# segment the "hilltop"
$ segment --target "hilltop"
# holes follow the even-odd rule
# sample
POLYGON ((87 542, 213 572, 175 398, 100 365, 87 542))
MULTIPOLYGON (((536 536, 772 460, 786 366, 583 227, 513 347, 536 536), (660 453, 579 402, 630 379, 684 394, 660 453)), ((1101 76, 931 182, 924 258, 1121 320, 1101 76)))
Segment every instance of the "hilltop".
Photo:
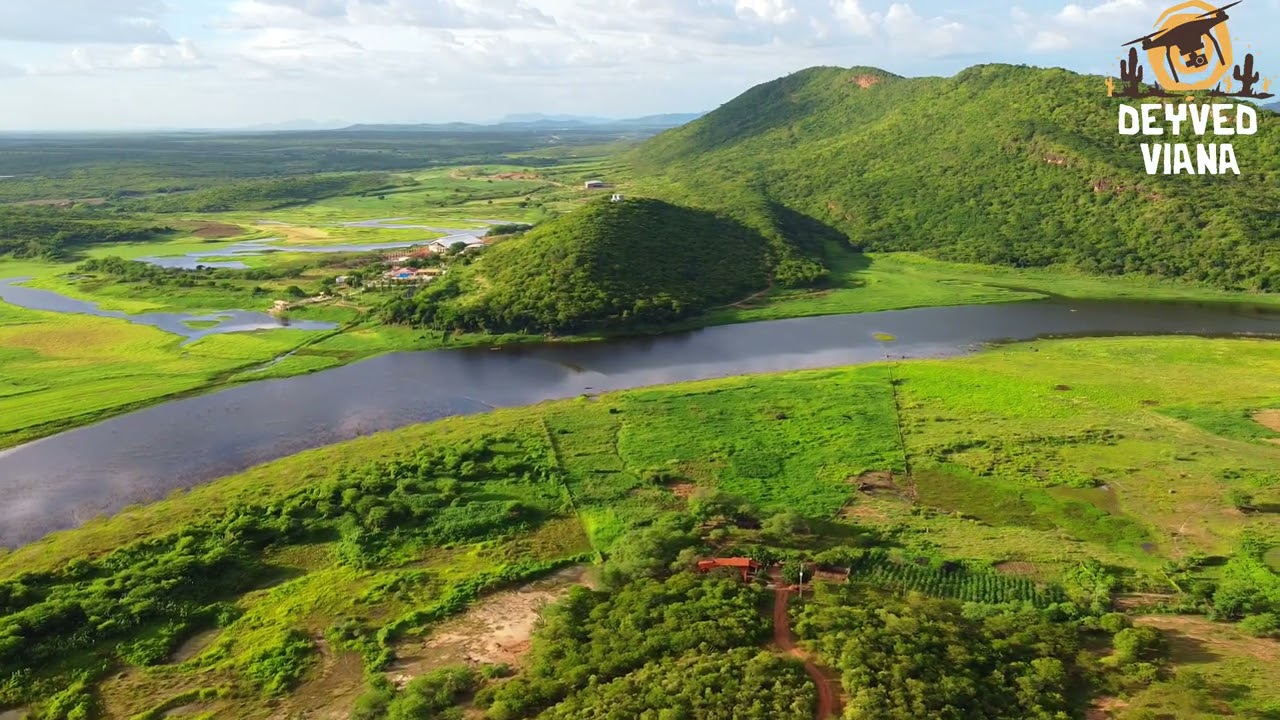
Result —
POLYGON ((729 211, 766 235, 796 244, 812 238, 846 237, 856 250, 921 250, 939 258, 1027 267, 1061 265, 1097 274, 1140 273, 1197 280, 1236 290, 1280 289, 1280 228, 1274 208, 1280 207, 1280 126, 1263 121, 1257 135, 1231 138, 1242 169, 1240 176, 1146 175, 1137 139, 1116 133, 1118 98, 1108 98, 1102 77, 1025 66, 987 65, 970 68, 951 78, 903 78, 875 68, 813 67, 753 88, 700 119, 647 141, 627 156, 639 177, 635 190, 694 206, 729 211))
POLYGON ((496 244, 473 263, 459 266, 414 298, 395 301, 384 310, 386 320, 453 330, 500 332, 567 333, 670 322, 744 296, 768 284, 769 241, 759 233, 738 222, 707 212, 649 199, 630 199, 619 202, 599 201, 544 224, 522 236, 496 244))

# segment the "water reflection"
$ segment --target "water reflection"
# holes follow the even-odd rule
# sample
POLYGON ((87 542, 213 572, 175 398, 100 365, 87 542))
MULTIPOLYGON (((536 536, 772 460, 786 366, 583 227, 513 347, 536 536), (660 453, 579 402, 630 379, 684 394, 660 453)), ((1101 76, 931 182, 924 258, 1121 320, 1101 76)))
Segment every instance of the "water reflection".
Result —
POLYGON ((1051 335, 1177 334, 1226 335, 1253 334, 1280 337, 1280 316, 1261 308, 1208 304, 1056 301, 924 309, 858 315, 806 318, 714 327, 675 335, 600 342, 390 354, 308 376, 263 381, 156 406, 0 453, 0 494, 9 501, 0 507, 0 545, 29 541, 51 530, 75 526, 88 515, 111 512, 275 458, 362 435, 444 417, 595 392, 723 376, 866 363, 892 357, 922 358, 959 355, 998 338, 1029 339, 1051 335), (895 336, 893 343, 877 341, 876 332, 895 336))

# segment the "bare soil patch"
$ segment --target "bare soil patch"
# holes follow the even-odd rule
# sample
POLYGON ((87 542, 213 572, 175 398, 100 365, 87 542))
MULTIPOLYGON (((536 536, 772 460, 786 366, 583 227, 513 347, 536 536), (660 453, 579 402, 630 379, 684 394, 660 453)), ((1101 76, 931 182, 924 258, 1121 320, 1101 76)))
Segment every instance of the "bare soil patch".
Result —
POLYGON ((897 489, 893 482, 893 475, 892 471, 866 471, 856 477, 848 477, 847 483, 857 485, 860 489, 865 491, 872 488, 897 489))
POLYGON ((1095 700, 1091 707, 1088 708, 1085 713, 1086 720, 1108 720, 1114 717, 1117 712, 1122 710, 1129 706, 1127 702, 1121 699, 1113 697, 1105 697, 1095 700))
POLYGON ((350 717, 355 701, 365 690, 362 660, 358 653, 346 651, 334 651, 326 640, 317 640, 317 649, 320 656, 320 666, 289 696, 289 700, 272 716, 273 720, 282 720, 299 717, 320 720, 345 720, 350 717))
MULTIPOLYGON (((1254 421, 1266 428, 1273 431, 1280 432, 1280 409, 1269 409, 1256 412, 1253 416, 1254 421)), ((1268 439, 1268 442, 1275 444, 1280 444, 1280 438, 1268 439)))
POLYGON ((1280 409, 1270 409, 1266 410, 1257 411, 1253 416, 1254 421, 1263 426, 1273 431, 1280 432, 1280 409))
POLYGON ((1138 593, 1129 593, 1116 596, 1113 601, 1117 610, 1126 611, 1156 606, 1174 600, 1175 596, 1168 594, 1138 593))
POLYGON ((1015 576, 1028 577, 1036 577, 1039 573, 1037 566, 1033 563, 1021 561, 1009 561, 1000 563, 995 566, 996 570, 1002 573, 1015 576))
POLYGON ((1178 652, 1201 654, 1206 650, 1225 656, 1246 656, 1268 665, 1280 662, 1280 642, 1246 635, 1229 624, 1214 622, 1198 616, 1161 615, 1134 617, 1135 623, 1153 626, 1171 634, 1170 646, 1176 660, 1178 652))
POLYGON ((401 688, 414 678, 436 669, 456 665, 504 664, 517 665, 528 650, 532 634, 544 607, 562 598, 575 586, 593 586, 585 565, 563 570, 548 577, 509 591, 500 592, 479 601, 460 617, 442 623, 427 637, 414 639, 396 648, 397 661, 388 672, 389 679, 401 688))
POLYGON ((856 486, 859 492, 870 497, 881 497, 904 498, 909 495, 910 491, 896 485, 894 472, 887 471, 871 471, 865 472, 858 476, 848 478, 846 482, 856 486))
POLYGON ((239 226, 227 223, 210 222, 203 225, 197 229, 192 234, 197 237, 212 239, 216 239, 234 237, 243 234, 243 229, 239 226))
POLYGON ((687 500, 695 493, 697 486, 692 483, 683 482, 671 484, 666 486, 669 491, 673 493, 676 497, 687 500))
POLYGON ((174 664, 185 662, 196 657, 211 645, 221 632, 217 628, 198 633, 181 643, 169 656, 168 662, 174 664))
POLYGON ((304 244, 331 239, 327 231, 318 228, 289 225, 271 226, 271 232, 282 234, 286 243, 304 244))
POLYGON ((867 89, 877 84, 881 81, 881 77, 864 74, 856 76, 853 80, 860 88, 867 89))

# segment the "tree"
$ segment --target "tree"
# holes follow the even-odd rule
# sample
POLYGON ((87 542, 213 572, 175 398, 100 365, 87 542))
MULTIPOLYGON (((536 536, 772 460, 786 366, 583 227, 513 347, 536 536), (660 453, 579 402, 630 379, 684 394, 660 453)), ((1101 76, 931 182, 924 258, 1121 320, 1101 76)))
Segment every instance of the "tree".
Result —
POLYGON ((1154 662, 1164 659, 1168 647, 1163 635, 1157 628, 1147 626, 1125 628, 1113 636, 1114 662, 1123 665, 1146 661, 1154 662))
POLYGON ((705 522, 718 518, 732 518, 738 515, 743 506, 743 500, 715 488, 698 487, 690 497, 688 504, 689 513, 696 519, 705 522))
POLYGON ((764 521, 762 528, 763 534, 776 539, 783 539, 808 533, 809 529, 805 518, 795 512, 787 511, 775 515, 764 521))
POLYGON ((1242 631, 1256 637, 1280 638, 1280 615, 1273 613, 1264 613, 1246 617, 1240 622, 1239 626, 1242 631))

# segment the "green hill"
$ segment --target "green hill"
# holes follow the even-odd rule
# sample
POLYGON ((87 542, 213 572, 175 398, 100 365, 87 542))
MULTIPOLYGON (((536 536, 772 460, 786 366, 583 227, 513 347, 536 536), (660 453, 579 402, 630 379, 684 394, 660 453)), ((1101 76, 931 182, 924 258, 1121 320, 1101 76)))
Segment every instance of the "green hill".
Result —
POLYGON ((630 199, 620 202, 601 201, 544 224, 519 237, 494 245, 472 264, 458 266, 414 298, 396 300, 384 309, 384 320, 445 329, 490 332, 568 333, 670 322, 743 297, 768 285, 769 268, 778 263, 766 237, 739 222, 708 212, 648 199, 630 199))
MULTIPOLYGON (((1108 99, 1103 78, 1053 69, 988 64, 971 68, 951 78, 905 79, 873 68, 812 68, 760 85, 698 120, 647 141, 627 157, 639 176, 633 191, 685 204, 731 212, 780 246, 812 251, 823 238, 846 238, 859 250, 921 250, 940 258, 1021 266, 1065 265, 1100 274, 1140 273, 1199 280, 1232 289, 1280 290, 1280 126, 1264 114, 1257 135, 1229 138, 1240 161, 1240 176, 1146 175, 1138 138, 1117 134, 1117 99, 1108 99)), ((1215 141, 1183 135, 1182 142, 1215 141)))

